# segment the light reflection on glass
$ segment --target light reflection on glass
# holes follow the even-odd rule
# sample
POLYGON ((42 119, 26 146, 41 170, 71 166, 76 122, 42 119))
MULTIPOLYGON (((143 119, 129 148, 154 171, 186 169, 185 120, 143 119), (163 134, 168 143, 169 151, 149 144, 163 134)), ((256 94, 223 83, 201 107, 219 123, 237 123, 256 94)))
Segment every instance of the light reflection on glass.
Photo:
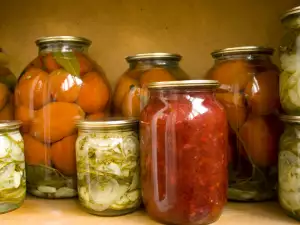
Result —
POLYGON ((81 80, 78 78, 69 74, 65 80, 63 82, 61 86, 62 90, 66 91, 70 89, 71 87, 79 85, 82 85, 82 80, 81 80))
POLYGON ((207 107, 202 104, 204 101, 204 99, 202 98, 196 98, 188 96, 187 99, 189 99, 189 100, 192 104, 192 110, 188 117, 191 121, 193 119, 200 114, 203 114, 207 112, 208 111, 207 107))

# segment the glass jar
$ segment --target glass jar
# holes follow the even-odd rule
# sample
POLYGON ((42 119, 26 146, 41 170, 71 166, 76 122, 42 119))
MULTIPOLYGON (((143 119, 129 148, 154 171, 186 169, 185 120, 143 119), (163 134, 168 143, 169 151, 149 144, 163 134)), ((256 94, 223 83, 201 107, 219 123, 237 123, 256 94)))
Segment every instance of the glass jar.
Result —
POLYGON ((129 64, 129 68, 120 78, 115 89, 114 93, 112 110, 114 115, 118 116, 122 115, 128 117, 135 117, 139 118, 140 112, 145 105, 148 98, 147 92, 143 89, 141 87, 151 82, 166 81, 185 80, 189 79, 188 75, 179 67, 179 63, 182 57, 178 54, 162 53, 146 53, 144 54, 138 54, 134 56, 128 56, 126 59, 129 64))
POLYGON ((300 115, 300 76, 300 12, 300 5, 288 11, 282 16, 281 20, 286 29, 285 35, 282 38, 279 50, 280 50, 280 56, 281 68, 282 70, 280 76, 280 98, 282 107, 287 114, 292 115, 300 115))
POLYGON ((300 191, 300 128, 300 116, 281 115, 281 119, 285 122, 285 128, 284 132, 281 137, 280 142, 278 165, 279 180, 278 191, 279 201, 282 207, 287 213, 287 214, 296 219, 300 221, 300 197, 299 199, 300 191))
POLYGON ((147 213, 156 220, 165 224, 179 224, 191 225, 212 223, 218 219, 227 200, 227 153, 228 129, 225 111, 215 98, 214 92, 219 82, 206 80, 191 81, 158 82, 149 84, 150 100, 142 112, 140 120, 141 172, 142 196, 147 213))
POLYGON ((19 131, 20 125, 21 123, 17 121, 7 121, 1 120, 0 123, 0 189, 0 214, 14 210, 18 208, 22 205, 26 195, 26 183, 25 170, 24 147, 24 143, 21 135, 19 131))
POLYGON ((228 198, 231 200, 244 201, 260 201, 272 199, 276 195, 277 171, 277 158, 279 138, 282 132, 283 127, 281 122, 276 115, 280 108, 279 91, 279 70, 272 62, 270 58, 273 53, 273 49, 269 48, 247 46, 219 50, 212 53, 215 63, 213 67, 209 70, 207 75, 208 79, 214 79, 220 81, 222 92, 216 94, 217 99, 224 107, 226 112, 229 125, 229 144, 228 148, 229 154, 229 181, 228 198))
POLYGON ((102 118, 109 109, 110 95, 110 88, 104 74, 97 64, 88 57, 87 50, 92 42, 84 38, 62 36, 41 38, 35 42, 39 48, 39 56, 29 64, 22 73, 18 81, 15 92, 16 118, 23 122, 22 128, 22 132, 25 144, 25 153, 27 174, 28 192, 36 196, 46 198, 67 198, 76 196, 77 191, 76 176, 75 144, 77 136, 75 120, 102 118))
POLYGON ((15 87, 17 80, 15 76, 11 71, 8 66, 9 65, 9 61, 8 57, 0 47, 0 120, 13 120, 14 118, 14 99, 13 95, 15 87))
POLYGON ((100 121, 82 121, 78 122, 78 138, 76 142, 77 175, 78 183, 78 188, 79 200, 81 204, 89 213, 104 216, 112 216, 123 215, 135 211, 140 205, 141 201, 140 186, 139 155, 138 120, 130 119, 113 118, 100 121))

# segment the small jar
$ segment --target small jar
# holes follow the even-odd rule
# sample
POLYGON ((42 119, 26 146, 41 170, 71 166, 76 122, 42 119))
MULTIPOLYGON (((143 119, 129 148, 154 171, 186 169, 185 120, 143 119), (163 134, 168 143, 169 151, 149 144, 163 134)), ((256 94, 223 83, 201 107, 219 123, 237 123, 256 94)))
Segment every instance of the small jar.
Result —
POLYGON ((225 111, 215 98, 215 90, 219 85, 218 81, 204 80, 191 81, 158 82, 149 84, 150 99, 147 105, 141 113, 140 122, 141 162, 141 179, 143 200, 147 213, 153 218, 161 223, 178 225, 182 224, 189 225, 212 223, 218 219, 227 200, 227 140, 228 130, 225 111))
POLYGON ((292 115, 300 115, 300 62, 300 6, 288 10, 282 17, 281 21, 285 28, 285 33, 281 41, 279 49, 280 51, 281 72, 280 77, 280 98, 282 107, 287 114, 292 115))
POLYGON ((126 214, 135 211, 140 205, 141 201, 139 172, 139 149, 138 126, 138 121, 133 119, 121 119, 115 118, 99 121, 79 121, 77 125, 78 127, 78 138, 76 142, 76 150, 77 172, 79 200, 81 204, 89 213, 102 216, 114 216, 126 214))
POLYGON ((189 76, 180 68, 179 63, 182 57, 178 54, 162 53, 146 53, 144 54, 138 54, 134 56, 129 56, 125 59, 129 64, 129 68, 120 78, 117 83, 114 93, 112 109, 113 114, 117 116, 122 115, 128 117, 134 117, 139 118, 140 112, 147 102, 148 96, 142 87, 150 82, 166 81, 185 80, 189 79, 189 76))
POLYGON ((22 205, 26 195, 26 181, 25 170, 24 147, 24 143, 21 135, 19 130, 21 123, 17 121, 7 121, 1 120, 0 123, 0 189, 0 214, 11 211, 18 208, 22 205))
POLYGON ((229 170, 229 183, 228 196, 229 200, 242 201, 262 201, 271 199, 276 196, 277 170, 277 158, 279 138, 283 129, 282 122, 278 119, 277 114, 280 109, 279 88, 279 69, 272 63, 271 58, 274 50, 270 48, 251 46, 245 46, 243 47, 229 48, 218 50, 212 53, 215 63, 213 67, 208 71, 207 78, 218 80, 221 84, 221 88, 223 91, 216 94, 217 99, 224 107, 226 112, 229 125, 229 144, 228 148, 229 170))
POLYGON ((281 119, 285 122, 285 129, 280 139, 278 171, 279 174, 278 179, 279 182, 278 189, 279 202, 283 209, 292 217, 300 221, 300 162, 300 116, 281 115, 281 119))
POLYGON ((70 198, 77 195, 76 174, 75 144, 77 137, 77 133, 75 121, 83 119, 98 119, 104 117, 109 110, 110 95, 110 87, 103 72, 99 66, 89 58, 88 51, 91 41, 85 38, 68 36, 57 36, 37 39, 36 43, 39 48, 39 55, 24 70, 19 78, 15 91, 15 115, 17 119, 22 121, 22 126, 21 130, 24 139, 28 189, 28 192, 36 196, 46 198, 70 198))

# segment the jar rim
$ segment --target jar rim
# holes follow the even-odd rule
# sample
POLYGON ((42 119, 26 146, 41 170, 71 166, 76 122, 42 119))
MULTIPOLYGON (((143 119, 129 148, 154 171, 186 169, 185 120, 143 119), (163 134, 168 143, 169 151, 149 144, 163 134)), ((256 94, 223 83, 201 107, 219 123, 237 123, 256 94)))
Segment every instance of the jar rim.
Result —
POLYGON ((22 122, 17 120, 0 120, 0 130, 7 129, 17 129, 21 126, 22 122))
POLYGON ((110 117, 99 120, 80 120, 76 122, 76 126, 79 128, 95 129, 102 128, 122 128, 131 127, 137 125, 139 121, 135 118, 131 118, 113 117, 110 117))
POLYGON ((282 122, 296 123, 300 123, 300 116, 296 116, 288 115, 280 114, 282 115, 279 115, 280 120, 284 121, 282 122))
POLYGON ((220 83, 216 80, 183 80, 179 81, 171 81, 153 82, 148 84, 147 87, 149 89, 164 89, 181 88, 186 88, 191 89, 196 88, 215 89, 219 87, 220 85, 220 83))
POLYGON ((39 46, 45 44, 51 43, 64 42, 69 42, 86 45, 91 45, 92 41, 88 39, 83 37, 69 36, 50 36, 46 37, 42 37, 38 38, 35 42, 37 46, 39 46))
POLYGON ((283 13, 280 19, 282 22, 286 19, 287 19, 287 17, 298 14, 300 15, 300 6, 296 6, 298 7, 294 7, 290 9, 283 13))
POLYGON ((241 46, 237 47, 233 47, 221 49, 216 50, 211 53, 211 56, 214 58, 219 58, 225 56, 231 55, 246 54, 258 54, 273 55, 274 51, 275 51, 274 49, 270 47, 258 46, 241 46))
POLYGON ((174 53, 170 53, 156 52, 154 53, 142 53, 131 56, 128 56, 125 58, 127 62, 129 62, 141 60, 158 59, 171 59, 180 61, 182 57, 180 54, 174 53))

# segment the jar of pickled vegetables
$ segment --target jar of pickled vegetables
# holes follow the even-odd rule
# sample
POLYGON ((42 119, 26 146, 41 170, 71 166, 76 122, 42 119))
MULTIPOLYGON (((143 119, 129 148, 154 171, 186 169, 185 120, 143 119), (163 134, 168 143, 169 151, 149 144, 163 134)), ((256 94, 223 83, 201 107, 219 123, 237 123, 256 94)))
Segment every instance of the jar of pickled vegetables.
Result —
POLYGON ((255 47, 249 46, 223 49, 213 52, 212 55, 215 60, 215 65, 209 71, 207 75, 208 79, 214 79, 220 81, 222 92, 216 94, 217 99, 224 107, 226 112, 229 125, 229 181, 228 198, 231 200, 244 201, 261 201, 271 199, 276 195, 275 189, 277 178, 277 163, 278 143, 283 127, 281 122, 276 115, 280 108, 279 89, 279 70, 272 62, 270 57, 273 53, 273 49, 262 47, 255 47))
POLYGON ((288 215, 300 221, 300 197, 299 199, 300 191, 300 116, 281 115, 281 119, 285 122, 285 128, 284 132, 281 137, 280 142, 278 165, 279 180, 278 189, 279 201, 282 207, 286 211, 288 215))
POLYGON ((164 81, 186 80, 189 79, 188 75, 179 67, 179 63, 182 57, 178 54, 162 53, 147 53, 143 54, 138 54, 134 56, 128 56, 126 59, 129 64, 129 68, 120 78, 118 82, 114 93, 112 110, 114 115, 122 115, 128 117, 135 117, 139 118, 140 112, 147 102, 148 96, 147 92, 143 89, 141 87, 151 82, 164 81))
POLYGON ((18 121, 8 121, 0 120, 0 214, 11 211, 20 207, 25 199, 26 193, 25 163, 24 154, 24 143, 21 135, 19 131, 20 125, 21 123, 18 121))
POLYGON ((140 205, 141 201, 140 186, 139 149, 138 126, 138 121, 134 119, 110 118, 96 121, 79 121, 77 125, 78 127, 78 138, 76 142, 76 150, 77 172, 79 200, 81 204, 89 213, 104 216, 112 216, 123 215, 135 211, 140 205))
POLYGON ((15 86, 17 82, 17 80, 15 76, 11 71, 9 68, 9 61, 8 57, 0 47, 0 120, 13 120, 14 118, 14 99, 13 95, 15 86))
POLYGON ((77 136, 77 133, 75 121, 85 119, 95 119, 103 117, 109 109, 110 95, 110 87, 103 72, 96 63, 89 58, 87 54, 87 50, 91 43, 88 39, 83 38, 64 36, 48 37, 37 40, 36 43, 39 48, 39 55, 24 70, 19 78, 15 93, 15 117, 23 122, 22 131, 25 147, 25 151, 28 191, 33 195, 46 198, 66 198, 76 196, 77 191, 76 176, 75 144, 77 136))
POLYGON ((281 20, 286 29, 285 35, 283 37, 279 48, 280 52, 281 69, 282 69, 280 76, 280 98, 282 107, 287 114, 292 115, 300 115, 300 62, 300 6, 288 10, 282 17, 281 20))
POLYGON ((143 200, 146 210, 151 217, 164 224, 184 225, 206 224, 214 222, 218 219, 227 200, 227 155, 228 129, 225 111, 215 98, 214 92, 220 83, 212 80, 176 81, 150 83, 148 87, 150 94, 149 102, 142 112, 140 119, 141 165, 141 179, 143 200))

